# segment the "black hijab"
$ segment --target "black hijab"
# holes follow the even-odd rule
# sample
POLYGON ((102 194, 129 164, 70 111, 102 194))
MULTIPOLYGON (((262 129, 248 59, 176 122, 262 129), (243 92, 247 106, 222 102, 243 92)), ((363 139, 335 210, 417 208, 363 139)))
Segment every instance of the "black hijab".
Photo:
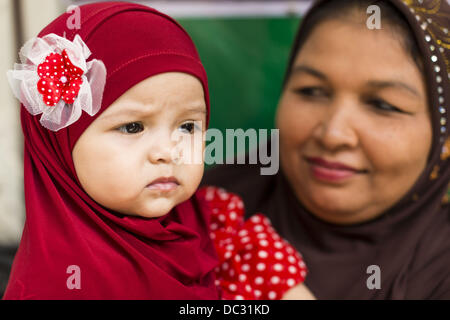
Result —
MULTIPOLYGON (((282 171, 272 176, 260 175, 260 165, 222 165, 207 171, 203 183, 221 186, 242 196, 245 203, 247 217, 258 211, 268 215, 276 230, 302 253, 309 270, 305 283, 318 299, 450 299, 450 208, 448 202, 443 200, 449 187, 450 175, 450 140, 449 135, 450 89, 449 76, 450 72, 449 41, 450 9, 446 0, 389 0, 406 20, 419 46, 423 60, 433 127, 433 143, 427 166, 410 191, 396 204, 377 218, 361 223, 343 226, 326 222, 314 216, 299 202, 282 171), (367 282, 373 272, 366 269, 373 264, 380 267, 381 289, 368 289, 367 282)), ((317 2, 303 20, 293 47, 288 71, 296 55, 302 38, 302 27, 314 11, 319 10, 326 0, 317 2)))

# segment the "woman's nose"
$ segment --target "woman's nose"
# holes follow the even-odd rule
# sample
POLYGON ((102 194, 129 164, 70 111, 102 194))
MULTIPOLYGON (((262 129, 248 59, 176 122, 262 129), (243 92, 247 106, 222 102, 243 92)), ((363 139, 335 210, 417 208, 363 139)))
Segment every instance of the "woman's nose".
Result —
POLYGON ((342 149, 348 149, 355 148, 359 142, 357 131, 354 125, 358 118, 357 106, 353 105, 350 103, 341 103, 328 107, 324 112, 315 129, 313 134, 315 138, 322 147, 331 151, 336 151, 342 149))

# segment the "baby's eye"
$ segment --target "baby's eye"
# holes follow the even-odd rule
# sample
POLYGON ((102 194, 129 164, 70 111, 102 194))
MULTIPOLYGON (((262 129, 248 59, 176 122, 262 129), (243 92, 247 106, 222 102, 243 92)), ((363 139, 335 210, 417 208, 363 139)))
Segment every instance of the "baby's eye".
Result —
POLYGON ((118 128, 118 130, 124 133, 131 134, 135 134, 140 132, 143 130, 143 126, 141 123, 137 122, 133 122, 124 125, 118 128))
POLYGON ((181 131, 186 133, 193 134, 195 130, 200 130, 200 127, 193 121, 188 121, 190 122, 183 123, 179 128, 181 131))

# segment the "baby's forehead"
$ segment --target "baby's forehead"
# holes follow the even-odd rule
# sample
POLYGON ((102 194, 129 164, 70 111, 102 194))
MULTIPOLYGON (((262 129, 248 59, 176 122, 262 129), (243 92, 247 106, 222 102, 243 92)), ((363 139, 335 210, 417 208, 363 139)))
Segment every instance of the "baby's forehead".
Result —
POLYGON ((174 116, 180 116, 194 114, 206 115, 207 111, 205 102, 201 100, 187 102, 185 103, 157 103, 148 101, 139 103, 139 101, 128 99, 122 99, 124 100, 114 102, 107 110, 106 109, 100 117, 104 120, 117 120, 130 118, 147 118, 159 116, 162 114, 170 114, 174 116))

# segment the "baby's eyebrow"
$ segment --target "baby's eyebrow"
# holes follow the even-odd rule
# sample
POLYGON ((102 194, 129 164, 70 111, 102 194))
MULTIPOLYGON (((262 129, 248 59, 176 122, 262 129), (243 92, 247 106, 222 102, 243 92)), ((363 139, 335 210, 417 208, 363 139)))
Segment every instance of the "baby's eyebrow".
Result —
POLYGON ((198 107, 188 108, 182 111, 184 112, 181 113, 185 114, 183 113, 201 113, 206 114, 207 112, 205 106, 201 106, 203 107, 198 107))
POLYGON ((125 116, 136 117, 147 115, 152 113, 150 111, 150 113, 143 110, 131 109, 122 109, 118 111, 111 114, 105 115, 101 118, 104 120, 107 120, 111 118, 116 118, 121 116, 125 116))

